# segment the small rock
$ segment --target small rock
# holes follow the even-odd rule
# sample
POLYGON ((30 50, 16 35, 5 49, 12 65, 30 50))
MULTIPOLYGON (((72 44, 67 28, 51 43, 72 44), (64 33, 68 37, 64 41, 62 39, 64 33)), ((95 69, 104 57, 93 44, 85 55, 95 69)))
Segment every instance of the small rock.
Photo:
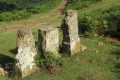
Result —
POLYGON ((103 44, 102 40, 101 42, 100 40, 97 44, 98 46, 102 46, 103 44))
POLYGON ((5 71, 4 70, 3 68, 0 68, 0 71, 1 73, 5 71))
POLYGON ((84 46, 82 46, 84 45, 80 45, 82 51, 84 51, 88 48, 84 46))
POLYGON ((96 50, 96 53, 98 53, 98 50, 96 50))
POLYGON ((0 75, 5 75, 9 73, 6 71, 5 72, 3 68, 0 68, 0 75))

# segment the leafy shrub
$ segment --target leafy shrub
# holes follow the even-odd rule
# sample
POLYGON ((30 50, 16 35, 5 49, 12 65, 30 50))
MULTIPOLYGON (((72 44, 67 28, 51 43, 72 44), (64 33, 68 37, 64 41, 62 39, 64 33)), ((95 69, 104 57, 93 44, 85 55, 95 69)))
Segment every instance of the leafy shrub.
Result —
POLYGON ((33 62, 35 62, 37 66, 41 67, 50 66, 54 66, 59 64, 60 62, 61 64, 61 59, 60 61, 59 57, 56 57, 53 52, 47 51, 40 51, 42 52, 38 52, 40 53, 35 56, 35 61, 33 62))
POLYGON ((16 11, 15 14, 13 10, 13 15, 14 13, 13 17, 13 20, 16 20, 25 19, 29 17, 30 17, 31 14, 26 11, 26 9, 24 10, 16 11))
POLYGON ((0 21, 9 21, 13 20, 13 16, 12 12, 4 12, 0 14, 0 21))
POLYGON ((112 7, 110 9, 104 10, 100 10, 94 11, 91 13, 81 14, 83 15, 79 14, 78 18, 79 16, 79 30, 80 28, 79 32, 80 30, 79 34, 80 33, 86 34, 86 32, 88 36, 95 36, 93 35, 97 33, 99 34, 103 34, 107 35, 110 34, 111 36, 118 37, 120 38, 120 11, 119 13, 120 9, 120 6, 116 6, 112 7))
POLYGON ((44 13, 48 11, 48 10, 53 8, 57 6, 61 1, 62 0, 54 0, 50 1, 46 1, 46 2, 34 5, 28 5, 26 9, 27 9, 27 11, 33 14, 44 13))
POLYGON ((100 1, 103 1, 101 0, 68 0, 68 5, 66 7, 65 11, 69 9, 74 9, 78 10, 82 8, 87 7, 90 5, 100 1))
POLYGON ((44 13, 51 9, 55 8, 62 0, 44 0, 44 2, 43 2, 40 0, 32 0, 34 1, 30 0, 21 0, 23 1, 19 0, 15 2, 19 4, 8 4, 5 2, 0 2, 0 21, 6 21, 17 20, 29 18, 31 15, 32 14, 37 14, 44 13), (25 3, 23 6, 22 3, 25 3), (20 6, 21 4, 22 6, 23 7, 20 6))

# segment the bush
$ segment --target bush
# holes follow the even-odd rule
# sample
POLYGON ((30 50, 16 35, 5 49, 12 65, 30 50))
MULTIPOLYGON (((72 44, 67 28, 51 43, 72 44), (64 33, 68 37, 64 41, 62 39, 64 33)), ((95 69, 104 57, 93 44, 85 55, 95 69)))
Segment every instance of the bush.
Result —
POLYGON ((4 12, 0 14, 0 21, 9 21, 13 20, 13 16, 12 12, 4 12))
POLYGON ((98 10, 91 13, 82 14, 82 17, 81 14, 77 17, 79 17, 79 30, 80 28, 79 33, 81 33, 86 34, 86 32, 88 36, 94 36, 94 34, 98 33, 100 35, 104 34, 107 35, 109 34, 114 37, 119 37, 120 39, 120 11, 119 13, 120 9, 120 6, 116 6, 112 7, 110 9, 104 10, 98 10))
POLYGON ((46 1, 46 2, 34 5, 28 5, 26 9, 27 9, 27 11, 33 14, 43 13, 47 12, 51 9, 52 9, 58 5, 61 1, 62 0, 54 0, 50 1, 46 1))
POLYGON ((30 17, 30 13, 29 13, 25 10, 17 11, 19 10, 15 10, 11 12, 4 12, 0 14, 0 21, 9 21, 16 20, 25 19, 29 17, 30 17))
POLYGON ((88 7, 88 6, 97 2, 102 1, 100 0, 68 0, 68 5, 66 7, 65 11, 69 9, 74 9, 78 10, 82 8, 88 7))
POLYGON ((16 11, 13 11, 14 16, 13 14, 13 20, 16 20, 25 19, 29 17, 30 17, 31 14, 26 11, 26 9, 24 10, 14 12, 16 11))
POLYGON ((55 66, 59 64, 60 62, 61 64, 61 59, 60 61, 59 57, 55 56, 56 55, 52 52, 48 51, 42 51, 38 53, 35 57, 35 61, 33 62, 35 62, 37 66, 42 67, 55 66))

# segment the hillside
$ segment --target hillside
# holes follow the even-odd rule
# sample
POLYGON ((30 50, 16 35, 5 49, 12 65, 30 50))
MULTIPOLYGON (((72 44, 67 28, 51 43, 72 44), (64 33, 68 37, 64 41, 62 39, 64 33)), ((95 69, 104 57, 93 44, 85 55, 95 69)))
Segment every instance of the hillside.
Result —
MULTIPOLYGON (((60 32, 59 38, 60 36, 60 45, 59 43, 60 47, 63 39, 63 37, 61 28, 61 24, 64 17, 64 12, 69 9, 74 9, 78 10, 79 33, 80 39, 80 44, 85 46, 87 48, 85 51, 81 51, 77 54, 71 57, 65 54, 60 53, 61 57, 62 64, 63 65, 54 67, 55 71, 55 73, 51 74, 43 68, 39 71, 32 75, 22 79, 21 77, 15 78, 11 77, 12 75, 13 74, 2 76, 0 76, 0 80, 120 80, 120 38, 119 40, 120 30, 120 1, 118 0, 61 0, 63 1, 57 0, 58 2, 56 5, 52 5, 55 7, 46 7, 48 3, 43 4, 42 9, 42 13, 35 14, 31 14, 29 18, 17 20, 8 21, 4 21, 0 22, 0 64, 5 65, 6 63, 13 62, 16 55, 17 54, 16 43, 17 30, 18 30, 24 27, 28 27, 28 26, 32 28, 32 30, 36 45, 36 48, 38 48, 38 29, 42 27, 46 27, 53 26, 58 27, 60 32), (99 46, 97 42, 103 41, 103 45, 99 46), (107 31, 109 30, 110 32, 107 31)), ((11 0, 3 0, 9 2, 7 3, 15 2, 15 0, 9 1, 11 0)), ((37 6, 37 11, 40 11, 41 6, 37 6)), ((32 1, 34 0, 30 0, 28 1, 32 1)))

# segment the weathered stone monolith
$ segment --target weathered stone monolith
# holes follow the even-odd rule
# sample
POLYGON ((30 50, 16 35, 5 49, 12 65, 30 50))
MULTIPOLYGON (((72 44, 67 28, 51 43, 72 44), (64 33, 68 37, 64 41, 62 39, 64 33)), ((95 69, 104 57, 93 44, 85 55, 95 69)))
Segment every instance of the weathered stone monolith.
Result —
POLYGON ((71 55, 73 55, 80 51, 80 39, 78 33, 78 24, 77 11, 75 10, 68 10, 66 13, 65 18, 64 18, 61 26, 63 31, 63 37, 62 48, 62 52, 67 53, 71 55))
POLYGON ((45 27, 47 28, 42 28, 38 30, 39 41, 40 45, 40 49, 47 51, 52 51, 50 52, 58 53, 59 43, 59 32, 58 28, 52 27, 45 27))
POLYGON ((18 53, 15 58, 16 58, 17 62, 16 65, 18 68, 21 74, 21 75, 23 78, 31 74, 36 71, 36 66, 34 62, 34 57, 37 53, 35 46, 35 44, 33 36, 30 28, 28 27, 24 28, 23 28, 19 30, 18 29, 17 36, 17 41, 18 53))

